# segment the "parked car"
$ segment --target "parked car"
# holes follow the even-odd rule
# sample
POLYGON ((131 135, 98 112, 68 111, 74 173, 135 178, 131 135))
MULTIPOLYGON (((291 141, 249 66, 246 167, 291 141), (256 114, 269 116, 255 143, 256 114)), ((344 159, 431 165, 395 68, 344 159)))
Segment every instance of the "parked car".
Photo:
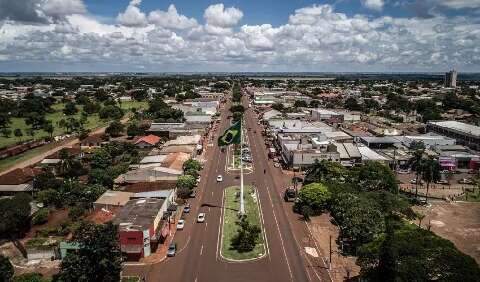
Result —
POLYGON ((218 175, 216 180, 218 181, 216 182, 222 182, 223 180, 223 176, 222 175, 218 175))
POLYGON ((184 213, 189 213, 191 208, 190 205, 191 204, 186 204, 183 210, 184 213))
POLYGON ((177 247, 176 243, 171 243, 168 249, 167 254, 168 257, 172 257, 175 256, 177 247))
POLYGON ((435 182, 438 184, 443 184, 444 185, 449 184, 447 180, 441 179, 443 180, 439 180, 435 182))
POLYGON ((185 220, 181 219, 179 221, 178 219, 177 226, 177 230, 183 230, 183 228, 184 230, 185 220))
POLYGON ((460 184, 473 184, 473 183, 472 179, 466 178, 464 178, 458 181, 460 184))
MULTIPOLYGON (((412 184, 417 184, 417 180, 415 179, 411 179, 410 182, 412 184)), ((419 179, 418 182, 418 184, 421 184, 419 185, 423 184, 422 180, 419 179)))
POLYGON ((274 163, 274 167, 279 168, 281 167, 280 163, 276 162, 274 163))
POLYGON ((197 218, 197 222, 200 223, 206 222, 205 221, 205 213, 199 213, 197 218))
POLYGON ((196 179, 197 184, 199 184, 201 180, 201 176, 198 176, 197 181, 196 179))
POLYGON ((190 193, 189 197, 191 198, 195 198, 196 196, 196 190, 194 190, 190 193))

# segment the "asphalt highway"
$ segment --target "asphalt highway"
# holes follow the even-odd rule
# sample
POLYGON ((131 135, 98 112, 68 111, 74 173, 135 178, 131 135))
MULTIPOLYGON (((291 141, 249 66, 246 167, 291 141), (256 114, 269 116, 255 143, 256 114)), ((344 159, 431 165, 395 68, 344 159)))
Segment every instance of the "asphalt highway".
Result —
MULTIPOLYGON (((125 266, 123 274, 144 277, 146 281, 190 281, 194 282, 237 281, 331 281, 323 260, 308 257, 304 250, 305 245, 312 246, 305 223, 292 213, 290 204, 283 201, 283 190, 285 186, 280 169, 274 168, 272 162, 268 160, 263 138, 254 112, 246 107, 245 119, 246 125, 244 133, 248 134, 253 162, 253 172, 244 175, 245 184, 257 187, 262 211, 268 247, 266 256, 258 260, 246 262, 230 262, 222 259, 219 253, 220 245, 220 232, 222 209, 223 189, 240 183, 238 172, 226 171, 226 149, 224 153, 216 144, 216 139, 230 124, 229 116, 230 101, 221 110, 220 122, 212 142, 207 149, 205 166, 201 174, 201 182, 198 187, 197 198, 190 201, 192 208, 186 219, 185 229, 176 233, 174 241, 178 244, 178 255, 156 264, 148 265, 137 264, 125 266), (206 222, 196 224, 196 217, 200 211, 206 213, 206 222), (223 175, 223 182, 216 182, 217 175, 223 175)), ((245 97, 244 106, 248 102, 245 97)))

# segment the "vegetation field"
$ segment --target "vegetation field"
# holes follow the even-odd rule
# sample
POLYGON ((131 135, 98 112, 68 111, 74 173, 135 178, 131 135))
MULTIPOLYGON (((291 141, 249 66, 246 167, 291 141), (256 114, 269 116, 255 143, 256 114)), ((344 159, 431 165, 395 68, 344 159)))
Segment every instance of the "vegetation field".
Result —
MULTIPOLYGON (((21 129, 23 133, 23 137, 17 137, 13 136, 8 137, 0 136, 0 148, 4 148, 20 142, 47 137, 50 135, 43 130, 37 130, 32 138, 26 131, 30 128, 25 122, 25 118, 12 118, 11 123, 9 127, 13 130, 17 129, 21 129)), ((55 112, 46 114, 46 119, 52 122, 54 129, 53 136, 64 135, 67 129, 59 127, 59 121, 71 117, 76 119, 80 118, 83 105, 77 105, 79 112, 71 116, 66 116, 63 112, 65 105, 64 103, 57 103, 52 106, 53 111, 55 112)), ((87 122, 85 125, 85 129, 93 129, 107 124, 107 121, 101 120, 96 112, 95 114, 88 115, 87 122)), ((133 108, 140 109, 146 109, 148 102, 134 101, 121 102, 120 107, 127 111, 133 108)))
MULTIPOLYGON (((240 206, 240 200, 239 196, 240 191, 240 187, 236 186, 226 188, 225 192, 223 224, 222 233, 222 240, 221 253, 224 258, 232 260, 243 260, 254 259, 263 256, 265 253, 264 231, 262 226, 262 231, 258 239, 258 242, 253 250, 249 252, 245 252, 241 253, 231 247, 232 240, 237 232, 238 226, 236 223, 238 219, 238 213, 240 206)), ((261 226, 262 223, 260 218, 259 205, 254 188, 250 186, 245 186, 245 209, 248 222, 253 225, 261 226)))

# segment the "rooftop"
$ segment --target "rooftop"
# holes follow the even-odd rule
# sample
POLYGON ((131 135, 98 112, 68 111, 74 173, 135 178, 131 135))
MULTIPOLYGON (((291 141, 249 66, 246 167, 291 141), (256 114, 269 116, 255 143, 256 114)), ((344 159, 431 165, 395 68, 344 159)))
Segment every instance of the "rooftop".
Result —
POLYGON ((100 196, 95 202, 95 204, 111 205, 115 205, 122 206, 126 204, 130 199, 130 198, 134 193, 118 191, 108 190, 100 196))
POLYGON ((138 144, 142 142, 149 143, 147 144, 153 145, 157 144, 160 140, 160 137, 151 134, 147 136, 144 136, 138 139, 135 143, 136 144, 138 144))
POLYGON ((463 133, 472 135, 478 137, 480 137, 480 127, 478 126, 456 121, 440 121, 436 122, 428 122, 428 124, 432 124, 437 126, 446 128, 457 131, 463 133))
POLYGON ((149 198, 144 199, 137 199, 128 201, 119 213, 118 213, 113 222, 118 225, 120 231, 136 230, 144 230, 148 229, 153 225, 156 218, 164 202, 164 199, 149 198))

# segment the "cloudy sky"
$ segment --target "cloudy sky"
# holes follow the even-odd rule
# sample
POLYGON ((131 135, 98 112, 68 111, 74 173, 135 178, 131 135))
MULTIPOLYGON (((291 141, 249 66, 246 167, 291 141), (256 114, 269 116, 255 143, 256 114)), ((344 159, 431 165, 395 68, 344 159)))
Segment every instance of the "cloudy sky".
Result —
POLYGON ((370 71, 404 72, 415 71, 444 71, 453 68, 466 72, 480 72, 480 0, 343 0, 321 1, 299 0, 234 0, 221 2, 202 0, 34 0, 0 0, 0 72, 28 71, 144 71, 154 72, 259 71, 305 71, 324 72, 347 71, 359 72, 370 71))

